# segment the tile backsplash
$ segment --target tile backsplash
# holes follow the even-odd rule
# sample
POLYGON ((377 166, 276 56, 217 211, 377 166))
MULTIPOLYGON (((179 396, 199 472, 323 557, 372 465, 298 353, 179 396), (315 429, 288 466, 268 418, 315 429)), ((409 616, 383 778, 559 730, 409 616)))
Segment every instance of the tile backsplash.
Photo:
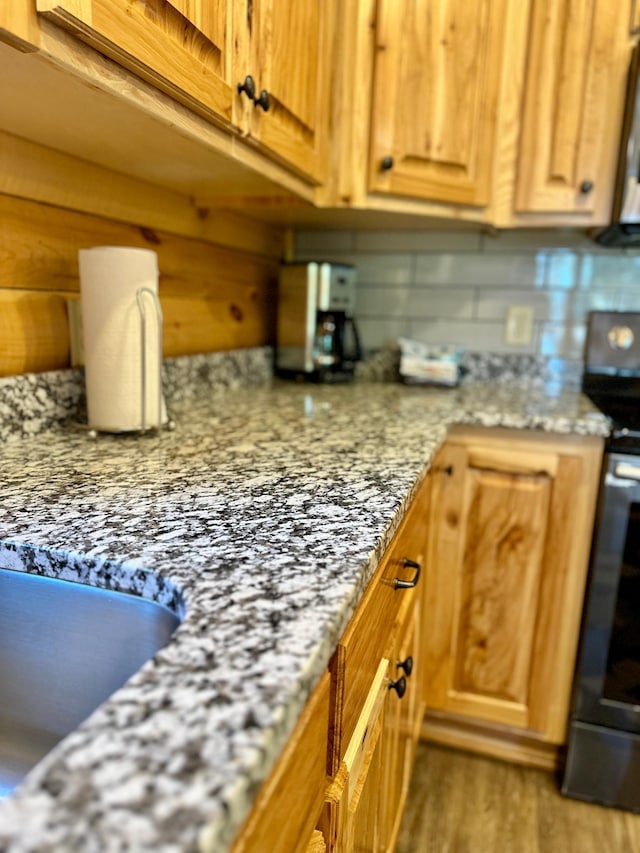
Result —
POLYGON ((436 344, 456 344, 471 351, 530 355, 573 360, 581 360, 586 330, 586 317, 589 310, 640 310, 640 252, 601 248, 581 231, 557 229, 507 231, 497 235, 473 232, 435 231, 423 232, 303 231, 296 233, 296 260, 328 260, 354 264, 358 269, 357 318, 365 350, 373 351, 402 336, 436 344), (505 318, 509 306, 530 306, 533 313, 532 337, 526 345, 505 342, 505 318))

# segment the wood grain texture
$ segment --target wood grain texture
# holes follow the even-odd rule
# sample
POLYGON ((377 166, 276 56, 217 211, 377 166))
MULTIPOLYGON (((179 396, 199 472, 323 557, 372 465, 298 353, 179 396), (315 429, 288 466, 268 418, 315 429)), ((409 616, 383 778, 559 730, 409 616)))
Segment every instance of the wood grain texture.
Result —
POLYGON ((606 0, 534 0, 530 25, 530 41, 521 135, 515 210, 520 213, 563 212, 589 214, 595 224, 604 224, 609 214, 621 124, 624 77, 629 59, 628 44, 628 25, 629 3, 612 4, 606 0), (593 190, 582 192, 581 186, 585 181, 593 183, 593 190))
POLYGON ((420 744, 396 853, 571 853, 640 853, 640 816, 562 797, 553 774, 539 770, 525 768, 432 745, 420 744))
POLYGON ((407 603, 399 615, 399 629, 391 658, 390 677, 395 680, 404 675, 406 682, 406 692, 401 700, 393 690, 388 691, 384 718, 385 758, 385 784, 381 807, 388 849, 393 851, 408 791, 409 783, 424 710, 422 699, 422 642, 421 638, 422 614, 421 601, 407 603), (409 676, 397 665, 401 662, 406 662, 410 657, 413 665, 409 676))
POLYGON ((77 253, 79 249, 97 245, 122 245, 153 249, 158 254, 160 273, 159 292, 164 314, 164 351, 167 356, 223 350, 267 344, 274 340, 274 296, 278 265, 269 259, 150 229, 142 228, 0 195, 0 217, 4 224, 0 236, 0 274, 2 278, 3 334, 0 349, 0 375, 66 367, 69 362, 69 337, 64 298, 78 298, 79 288, 77 253))
POLYGON ((30 372, 37 372, 68 367, 70 362, 70 344, 65 299, 63 294, 20 290, 0 290, 0 376, 15 375, 30 372))
POLYGON ((469 718, 428 709, 423 720, 420 737, 426 742, 455 747, 470 752, 525 766, 552 771, 558 769, 560 757, 560 747, 543 741, 534 733, 523 733, 522 727, 512 727, 480 721, 474 721, 469 718))
POLYGON ((36 49, 39 43, 39 31, 36 11, 34 5, 28 2, 3 2, 0 6, 0 41, 4 41, 19 50, 30 51, 36 49))
POLYGON ((230 79, 230 63, 226 54, 231 42, 230 22, 227 17, 227 3, 216 0, 214 4, 195 0, 188 4, 166 0, 150 0, 143 4, 125 2, 121 0, 37 0, 38 11, 57 24, 69 29, 91 45, 198 111, 207 113, 213 120, 231 126, 233 90, 230 79))
MULTIPOLYGON (((147 228, 164 230, 171 233, 278 259, 282 252, 282 230, 244 217, 237 211, 205 211, 189 195, 99 166, 85 159, 79 159, 0 130, 0 193, 130 223, 143 223, 147 228)), ((89 147, 85 155, 90 156, 95 153, 89 147)))
POLYGON ((334 725, 334 757, 331 765, 335 771, 351 738, 380 659, 391 652, 396 636, 400 614, 415 605, 418 600, 418 589, 395 589, 395 578, 410 581, 415 575, 415 569, 404 565, 405 557, 424 565, 427 534, 427 505, 430 483, 425 479, 416 494, 410 508, 387 550, 357 609, 344 632, 330 666, 338 695, 342 692, 335 708, 337 716, 334 725))
POLYGON ((489 205, 493 172, 493 156, 506 9, 504 0, 484 0, 471 5, 455 0, 406 0, 401 4, 392 1, 379 4, 377 27, 369 185, 371 190, 481 207, 489 205), (384 172, 379 166, 385 155, 394 157, 394 167, 384 172))
POLYGON ((304 853, 325 853, 326 849, 327 849, 324 836, 322 832, 318 830, 314 830, 308 843, 304 853))
POLYGON ((320 185, 327 175, 327 153, 329 145, 329 122, 330 94, 333 70, 335 0, 308 0, 304 3, 291 4, 280 0, 253 0, 251 33, 249 39, 249 59, 244 62, 255 78, 258 93, 264 90, 269 93, 270 104, 268 112, 253 107, 248 113, 248 130, 250 137, 268 148, 289 165, 320 185))
POLYGON ((455 656, 457 662, 454 683, 455 691, 486 695, 523 705, 527 702, 532 649, 551 488, 549 478, 545 476, 525 476, 471 468, 466 480, 466 543, 459 606, 460 611, 455 656))
MULTIPOLYGON (((564 743, 572 674, 575 658, 603 441, 597 438, 460 427, 454 428, 434 464, 425 632, 428 708, 474 726, 485 720, 494 744, 499 736, 496 724, 504 727, 509 740, 516 731, 556 745, 564 743)), ((460 743, 474 743, 459 725, 460 743)), ((454 727, 446 733, 449 743, 456 743, 454 727)))

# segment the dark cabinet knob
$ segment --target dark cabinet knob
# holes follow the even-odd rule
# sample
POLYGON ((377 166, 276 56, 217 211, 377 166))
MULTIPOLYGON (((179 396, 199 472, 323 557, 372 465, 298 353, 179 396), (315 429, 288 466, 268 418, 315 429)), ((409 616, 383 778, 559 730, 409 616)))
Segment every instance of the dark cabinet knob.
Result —
POLYGON ((380 166, 382 171, 387 171, 393 168, 394 164, 394 160, 392 156, 388 155, 382 158, 380 166))
POLYGON ((254 100, 255 98, 255 82, 251 75, 247 75, 243 83, 238 83, 237 88, 238 94, 245 93, 249 99, 254 100))
POLYGON ((403 676, 396 681, 390 681, 388 688, 390 690, 395 690, 399 698, 402 699, 406 692, 407 683, 406 682, 406 678, 403 676))
POLYGON ((587 194, 592 191, 594 187, 594 182, 586 180, 580 184, 580 192, 583 194, 587 194))
POLYGON ((421 571, 421 565, 414 561, 405 557, 402 562, 404 567, 416 569, 413 579, 411 581, 407 581, 395 578, 394 583, 394 587, 396 590, 401 589, 410 589, 415 587, 418 583, 421 571))
POLYGON ((397 661, 396 667, 403 670, 407 677, 409 677, 413 670, 413 661, 412 656, 408 656, 404 661, 397 661))
POLYGON ((254 106, 263 108, 264 113, 268 111, 270 107, 270 97, 268 92, 263 89, 260 93, 259 97, 254 98, 254 106))

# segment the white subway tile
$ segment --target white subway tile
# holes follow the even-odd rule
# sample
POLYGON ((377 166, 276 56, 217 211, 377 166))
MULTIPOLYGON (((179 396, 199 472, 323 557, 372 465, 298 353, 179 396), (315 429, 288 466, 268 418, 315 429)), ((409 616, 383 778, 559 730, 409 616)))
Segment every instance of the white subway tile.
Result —
POLYGON ((408 337, 408 321, 400 319, 390 319, 380 320, 364 318, 359 320, 356 316, 356 321, 363 349, 367 351, 379 349, 386 344, 394 342, 400 337, 408 337))
POLYGON ((369 232, 359 231, 355 233, 355 250, 365 252, 414 252, 437 251, 479 251, 481 247, 481 236, 479 231, 401 231, 369 232))
POLYGON ((476 292, 477 296, 477 318, 481 320, 503 320, 509 306, 531 306, 533 310, 533 316, 535 320, 547 320, 551 319, 552 308, 555 314, 563 307, 562 318, 566 315, 568 298, 566 293, 559 291, 554 292, 535 290, 527 290, 508 288, 496 289, 478 288, 476 292))
POLYGON ((352 250, 353 246, 353 239, 352 232, 340 230, 326 230, 322 231, 297 231, 295 234, 295 255, 302 254, 306 257, 310 254, 319 253, 324 259, 324 253, 341 252, 347 252, 352 250))
POLYGON ((583 356, 586 333, 586 325, 579 324, 543 324, 540 333, 540 351, 541 355, 581 359, 583 356))
POLYGON ((581 290, 573 294, 571 319, 575 322, 586 322, 586 315, 590 311, 640 310, 640 296, 637 291, 626 289, 611 288, 602 290, 597 289, 581 290))
POLYGON ((597 245, 582 231, 575 229, 551 228, 553 229, 517 229, 502 231, 496 235, 485 233, 482 237, 482 249, 487 252, 514 252, 543 250, 557 248, 579 249, 594 250, 597 245))
POLYGON ((537 330, 534 329, 534 335, 531 343, 525 346, 517 346, 504 344, 504 324, 495 322, 453 321, 440 320, 434 321, 412 320, 410 324, 409 333, 410 337, 430 344, 450 344, 460 346, 472 351, 508 353, 523 353, 532 354, 536 352, 537 330))
POLYGON ((295 262, 308 262, 312 261, 319 262, 329 262, 345 264, 352 264, 352 255, 346 252, 325 250, 325 251, 310 250, 301 251, 296 251, 295 258, 295 262))
POLYGON ((608 288, 626 288, 630 287, 640 293, 640 256, 631 256, 617 253, 612 255, 593 254, 583 255, 580 273, 580 287, 585 288, 594 288, 601 290, 608 288))
POLYGON ((408 316, 415 318, 427 318, 468 319, 473 318, 475 311, 475 290, 471 288, 466 289, 460 288, 433 288, 421 287, 412 289, 410 300, 410 312, 408 316))
POLYGON ((379 287, 369 288, 358 286, 356 292, 356 299, 355 316, 361 319, 365 317, 382 319, 386 317, 395 318, 405 317, 411 315, 411 290, 407 288, 383 288, 379 287))
POLYGON ((574 252, 566 251, 560 252, 549 252, 547 258, 546 273, 545 284, 550 287, 559 288, 570 290, 578 287, 582 256, 574 252))
POLYGON ((381 285, 396 288, 401 288, 409 285, 413 276, 413 257, 408 254, 384 254, 378 255, 370 254, 355 254, 349 255, 349 262, 354 264, 357 269, 357 278, 358 284, 363 286, 374 285, 381 285))
POLYGON ((544 281, 544 273, 545 255, 493 255, 482 253, 450 254, 445 253, 436 253, 429 255, 418 255, 416 259, 416 284, 461 285, 509 285, 515 287, 524 287, 541 286, 544 281))

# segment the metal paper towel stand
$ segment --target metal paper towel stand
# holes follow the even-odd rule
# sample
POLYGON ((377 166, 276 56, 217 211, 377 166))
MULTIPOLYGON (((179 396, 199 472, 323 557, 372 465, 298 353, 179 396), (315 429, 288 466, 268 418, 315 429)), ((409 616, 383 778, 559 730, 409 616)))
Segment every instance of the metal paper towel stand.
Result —
MULTIPOLYGON (((163 429, 162 418, 162 336, 158 333, 158 382, 157 405, 157 426, 149 426, 147 422, 147 323, 146 308, 143 296, 147 293, 152 299, 159 331, 162 327, 163 317, 160 302, 157 293, 149 287, 139 287, 136 291, 136 301, 140 317, 141 343, 141 423, 140 434, 144 434, 151 430, 159 430, 163 429)), ((165 425, 168 430, 175 430, 175 423, 169 416, 165 425)), ((97 438, 98 431, 94 429, 89 429, 89 437, 97 438)))

